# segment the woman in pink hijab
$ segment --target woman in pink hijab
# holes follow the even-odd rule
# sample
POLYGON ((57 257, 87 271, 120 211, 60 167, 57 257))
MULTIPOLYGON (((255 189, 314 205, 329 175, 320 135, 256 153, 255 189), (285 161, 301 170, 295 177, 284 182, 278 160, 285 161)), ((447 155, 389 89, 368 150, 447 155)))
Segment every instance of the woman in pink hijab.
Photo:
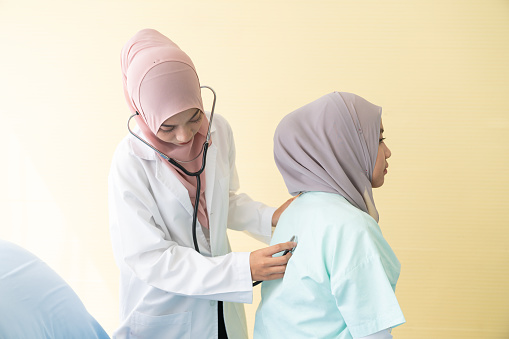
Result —
POLYGON ((268 243, 279 216, 291 200, 276 209, 254 201, 244 194, 237 193, 239 182, 235 164, 235 148, 231 128, 224 118, 215 113, 210 132, 210 138, 205 169, 200 175, 201 183, 197 217, 196 240, 200 252, 195 251, 191 227, 197 187, 196 178, 175 167, 145 142, 166 156, 179 162, 189 172, 197 172, 202 164, 202 148, 206 139, 210 116, 203 108, 199 79, 191 59, 172 41, 155 30, 145 29, 135 34, 122 49, 121 62, 125 98, 137 124, 136 133, 142 140, 128 134, 116 148, 109 176, 110 229, 115 258, 120 270, 120 325, 113 336, 117 338, 248 338, 242 303, 252 303, 252 281, 280 279, 283 275, 290 255, 280 258, 272 258, 273 254, 296 245, 292 242, 282 243, 253 252, 231 252, 225 228, 247 232, 268 243))

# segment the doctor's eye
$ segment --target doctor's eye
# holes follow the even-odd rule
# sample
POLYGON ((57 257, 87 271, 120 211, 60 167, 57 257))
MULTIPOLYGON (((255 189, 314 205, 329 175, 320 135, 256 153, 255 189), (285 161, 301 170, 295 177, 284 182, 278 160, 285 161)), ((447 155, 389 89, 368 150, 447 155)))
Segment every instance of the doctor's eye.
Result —
POLYGON ((158 130, 164 133, 168 133, 172 132, 175 128, 176 127, 172 127, 168 129, 163 129, 161 128, 158 130))
POLYGON ((189 121, 189 122, 193 123, 197 123, 197 122, 201 121, 203 115, 201 112, 196 118, 189 121))
POLYGON ((379 143, 383 143, 386 138, 382 137, 384 138, 380 138, 379 140, 379 143))

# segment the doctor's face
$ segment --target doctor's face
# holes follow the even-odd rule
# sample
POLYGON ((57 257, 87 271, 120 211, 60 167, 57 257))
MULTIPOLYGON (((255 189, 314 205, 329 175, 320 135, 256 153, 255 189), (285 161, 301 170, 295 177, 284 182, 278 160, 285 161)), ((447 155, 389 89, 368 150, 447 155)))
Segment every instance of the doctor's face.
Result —
POLYGON ((200 128, 203 121, 203 114, 198 108, 192 108, 176 114, 175 114, 163 122, 156 135, 160 140, 179 146, 183 146, 191 142, 200 128))
POLYGON ((377 188, 382 186, 384 182, 384 177, 387 173, 388 164, 387 159, 391 156, 391 152, 385 144, 383 134, 384 131, 382 121, 380 124, 380 133, 378 150, 377 157, 374 170, 372 175, 372 179, 371 183, 373 188, 377 188))

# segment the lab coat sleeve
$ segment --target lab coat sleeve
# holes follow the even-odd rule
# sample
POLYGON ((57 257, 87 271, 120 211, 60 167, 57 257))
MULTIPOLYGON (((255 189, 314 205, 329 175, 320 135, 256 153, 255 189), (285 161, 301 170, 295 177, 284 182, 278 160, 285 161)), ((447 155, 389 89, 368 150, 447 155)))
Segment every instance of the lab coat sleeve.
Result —
POLYGON ((240 186, 239 182, 239 178, 235 163, 236 157, 236 152, 233 134, 230 127, 228 125, 228 134, 230 147, 229 152, 230 175, 229 186, 229 205, 228 228, 240 231, 246 231, 250 236, 267 244, 270 243, 272 232, 272 216, 276 209, 259 202, 252 200, 247 194, 238 192, 240 186))
MULTIPOLYGON (((122 153, 122 157, 131 157, 131 159, 114 162, 109 179, 109 196, 111 233, 116 260, 119 266, 126 265, 138 279, 154 287, 174 294, 206 299, 246 303, 252 303, 252 291, 250 271, 246 264, 249 260, 249 253, 232 253, 216 257, 206 257, 198 253, 194 249, 177 244, 167 231, 167 225, 163 227, 155 222, 158 210, 150 189, 149 181, 143 167, 143 161, 122 153)), ((185 227, 189 225, 170 225, 174 228, 185 227)))

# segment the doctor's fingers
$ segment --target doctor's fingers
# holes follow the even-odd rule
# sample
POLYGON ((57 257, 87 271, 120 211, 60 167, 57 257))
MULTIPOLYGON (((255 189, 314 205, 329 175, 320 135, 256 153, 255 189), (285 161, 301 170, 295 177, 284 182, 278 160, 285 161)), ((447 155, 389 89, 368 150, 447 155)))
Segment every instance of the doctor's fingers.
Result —
POLYGON ((287 264, 290 259, 292 255, 292 253, 290 252, 283 256, 274 257, 270 257, 266 258, 265 263, 265 264, 267 267, 276 266, 282 266, 287 264))
POLYGON ((274 274, 268 275, 266 276, 262 279, 263 281, 274 280, 283 278, 284 274, 285 273, 276 273, 274 274))
POLYGON ((268 256, 272 256, 272 255, 286 250, 290 250, 294 248, 298 244, 295 242, 284 242, 286 243, 281 243, 274 245, 268 247, 260 250, 264 252, 262 253, 268 256))
POLYGON ((265 266, 259 268, 258 272, 258 279, 256 280, 271 280, 278 279, 282 278, 286 270, 287 265, 286 264, 282 265, 272 265, 272 263, 268 264, 266 261, 265 266))
MULTIPOLYGON (((250 263, 251 275, 253 280, 266 280, 268 276, 276 274, 283 274, 286 268, 286 264, 292 253, 288 253, 285 257, 273 257, 270 255, 268 255, 263 251, 267 249, 262 249, 250 253, 250 263)), ((277 279, 276 277, 271 279, 277 279)))

